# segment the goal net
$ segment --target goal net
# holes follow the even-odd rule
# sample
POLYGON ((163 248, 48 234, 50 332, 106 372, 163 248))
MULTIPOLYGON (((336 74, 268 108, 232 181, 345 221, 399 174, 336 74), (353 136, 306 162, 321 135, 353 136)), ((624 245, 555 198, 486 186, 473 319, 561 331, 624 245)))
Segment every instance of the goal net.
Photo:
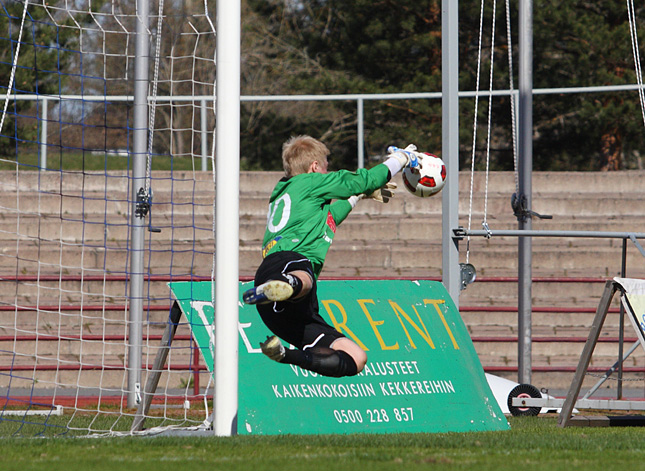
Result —
MULTIPOLYGON (((137 56, 137 25, 145 15, 135 9, 138 2, 49 0, 0 1, 0 97, 2 104, 0 123, 0 334, 0 436, 129 433, 137 410, 128 399, 138 402, 167 327, 173 301, 167 284, 171 281, 211 279, 213 260, 213 150, 215 59, 214 15, 206 1, 150 0, 144 39, 149 49, 148 57, 137 56), (148 122, 143 195, 136 199, 133 141, 137 126, 134 102, 135 68, 142 59, 148 62, 148 122), (132 259, 137 250, 131 236, 135 218, 145 218, 142 273, 132 273, 132 259), (132 299, 142 300, 142 339, 131 339, 132 299), (130 346, 138 341, 141 346, 141 365, 129 359, 130 346), (129 374, 140 370, 141 380, 135 395, 128 384, 129 374), (132 290, 134 275, 142 275, 141 293, 132 290)), ((210 376, 192 340, 190 326, 181 318, 146 419, 146 428, 203 426, 208 417, 210 376)))

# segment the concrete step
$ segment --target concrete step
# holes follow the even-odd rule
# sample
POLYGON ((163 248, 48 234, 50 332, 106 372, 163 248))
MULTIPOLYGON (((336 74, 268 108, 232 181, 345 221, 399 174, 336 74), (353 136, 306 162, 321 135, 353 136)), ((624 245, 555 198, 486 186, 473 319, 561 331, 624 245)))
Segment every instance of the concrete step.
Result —
MULTIPOLYGON (((29 192, 24 191, 17 197, 15 193, 0 192, 0 207, 6 215, 18 212, 21 216, 30 215, 50 215, 72 220, 85 220, 99 222, 113 215, 127 217, 131 210, 131 200, 125 192, 108 194, 104 191, 96 193, 77 191, 64 194, 29 192)), ((547 194, 534 198, 532 207, 537 212, 554 216, 555 221, 542 220, 539 224, 546 226, 561 219, 596 217, 598 223, 605 223, 605 218, 620 217, 624 222, 634 217, 633 224, 643 226, 639 218, 639 203, 645 195, 632 193, 625 194, 604 192, 588 194, 562 196, 557 194, 547 194)), ((418 198, 400 190, 387 205, 371 201, 361 201, 353 211, 352 215, 425 216, 440 216, 442 212, 441 197, 418 198)), ((152 202, 151 211, 153 218, 168 218, 173 215, 188 214, 213 217, 214 192, 186 193, 177 192, 155 195, 152 202)), ((485 206, 484 199, 475 199, 471 208, 467 194, 460 194, 459 208, 460 220, 467 226, 468 215, 472 214, 474 224, 479 225, 485 213, 492 223, 497 220, 515 221, 508 193, 494 193, 489 195, 485 206)), ((240 218, 256 217, 265 220, 268 207, 268 194, 252 193, 240 194, 240 218)))
MULTIPOLYGON (((554 305, 559 306, 578 307, 590 301, 595 306, 603 293, 605 281, 612 279, 608 277, 588 278, 578 278, 534 277, 531 293, 534 299, 554 300, 545 304, 533 304, 545 307, 554 305), (568 302, 562 303, 563 299, 568 302)), ((503 299, 516 299, 518 289, 516 276, 512 277, 481 277, 461 292, 460 303, 465 306, 509 306, 503 299)))
MULTIPOLYGON (((55 309, 37 300, 35 304, 42 306, 37 310, 0 310, 0 319, 3 327, 2 336, 9 335, 23 335, 36 332, 42 335, 60 335, 77 336, 85 334, 92 335, 126 335, 129 317, 129 313, 122 303, 114 306, 106 302, 104 306, 98 305, 99 309, 95 309, 96 305, 87 304, 87 308, 82 310, 69 308, 67 304, 61 300, 55 309)), ((144 331, 163 331, 169 316, 167 308, 159 310, 144 310, 144 331)), ((169 306, 167 302, 160 302, 156 305, 169 306)), ((18 305, 21 309, 29 305, 18 305)))
MULTIPOLYGON (((529 383, 558 397, 564 397, 570 387, 579 358, 573 355, 567 359, 563 357, 561 362, 549 365, 546 357, 540 357, 540 365, 533 361, 533 369, 529 383)), ((590 388, 598 383, 606 370, 616 361, 616 357, 606 356, 595 360, 590 364, 588 373, 584 376, 581 391, 581 395, 585 394, 590 388)), ((518 383, 517 361, 509 357, 508 364, 501 363, 497 365, 487 364, 488 358, 484 357, 482 361, 486 372, 514 381, 518 383)), ((623 388, 627 393, 624 397, 644 398, 642 372, 624 372, 623 388)), ((617 379, 615 374, 599 388, 592 398, 616 398, 617 379)), ((636 364, 629 362, 626 367, 644 368, 642 361, 636 364)))
MULTIPOLYGON (((0 192, 0 206, 8 210, 18 208, 25 212, 38 210, 62 214, 68 212, 74 214, 102 212, 127 214, 131 198, 127 176, 118 172, 107 177, 101 173, 82 174, 49 172, 21 172, 17 178, 14 172, 5 172, 7 179, 0 192)), ((539 212, 557 215, 609 214, 639 214, 637 204, 645 193, 643 182, 645 171, 612 173, 604 172, 584 172, 534 173, 533 196, 533 208, 539 212)), ((169 172, 155 172, 150 183, 154 191, 153 212, 169 213, 168 205, 175 206, 175 210, 192 202, 199 208, 198 213, 211 212, 214 198, 214 187, 211 175, 207 173, 169 172)), ((280 172, 242 172, 240 176, 240 194, 242 199, 257 200, 261 215, 265 215, 269 196, 274 185, 281 176, 280 172)), ((512 173, 494 172, 490 174, 487 213, 497 217, 511 213, 510 198, 515 189, 512 173)), ((402 215, 399 205, 405 200, 408 212, 441 213, 441 195, 431 198, 416 198, 400 187, 393 204, 381 205, 374 203, 362 203, 356 211, 394 211, 402 215)), ((477 172, 473 194, 473 209, 475 214, 482 214, 484 209, 484 175, 477 172)), ((468 173, 462 173, 460 180, 460 213, 468 215, 470 206, 470 179, 468 173)), ((394 180, 401 184, 400 174, 394 180)), ((242 206, 241 214, 247 213, 242 206)))
MULTIPOLYGON (((112 171, 107 175, 103 172, 53 172, 23 171, 19 173, 7 171, 3 173, 3 185, 0 192, 14 193, 30 192, 35 191, 66 194, 77 191, 92 192, 122 192, 129 195, 130 177, 124 172, 112 171)), ((537 197, 549 194, 561 196, 565 193, 569 195, 581 194, 590 195, 609 192, 626 195, 641 194, 645 191, 642 183, 645 178, 645 170, 614 172, 533 172, 532 177, 533 196, 537 197)), ((214 182, 212 172, 183 172, 156 171, 151 174, 150 186, 153 190, 155 197, 167 193, 200 193, 213 192, 214 182)), ((242 193, 253 193, 269 195, 278 180, 283 176, 282 172, 240 172, 240 189, 242 193)), ((515 180, 513 172, 491 172, 488 176, 488 194, 501 193, 511 195, 515 192, 515 180)), ((474 197, 483 197, 486 187, 486 173, 479 171, 474 173, 473 188, 474 197)), ((470 171, 461 171, 460 176, 460 192, 469 195, 471 183, 470 171)), ((395 178, 400 181, 400 175, 395 178)))
MULTIPOLYGON (((9 175, 0 191, 1 224, 0 274, 126 274, 129 270, 129 180, 126 174, 71 174, 23 172, 9 175)), ((413 197, 402 189, 388 206, 362 201, 339 229, 322 276, 407 276, 430 278, 441 277, 441 195, 427 199, 413 197)), ((214 244, 212 233, 214 192, 212 173, 153 173, 152 224, 162 228, 162 234, 146 234, 145 268, 154 274, 180 276, 193 274, 210 277, 214 244)), ((0 325, 4 327, 3 335, 37 333, 41 336, 61 334, 74 335, 125 332, 127 295, 125 282, 86 281, 82 283, 39 281, 3 282, 0 306, 41 306, 38 311, 0 311, 0 325), (104 306, 98 310, 71 311, 66 305, 104 306)), ((645 231, 640 203, 645 195, 644 172, 536 174, 533 180, 533 210, 554 216, 553 220, 534 220, 534 229, 559 230, 645 231)), ((620 272, 622 240, 533 238, 533 276, 579 276, 609 279, 620 272)), ((260 251, 269 194, 281 173, 241 173, 240 275, 252 276, 261 260, 260 251)), ((19 360, 33 363, 35 354, 45 362, 123 364, 122 341, 80 350, 79 343, 69 339, 54 349, 55 342, 24 342, 19 349, 19 360)), ((471 238, 469 261, 477 266, 479 276, 517 276, 517 238, 494 236, 490 239, 471 238)), ((602 283, 534 283, 532 295, 534 307, 595 308, 602 293, 602 283)), ((537 308, 532 317, 533 336, 586 337, 593 318, 593 312, 540 312, 537 308)), ((487 216, 492 231, 518 228, 510 207, 510 195, 515 191, 513 173, 490 174, 487 216)), ((461 312, 472 337, 517 336, 517 312, 461 312)), ((517 283, 475 283, 460 295, 461 306, 517 306, 517 283)), ((575 366, 583 343, 564 342, 534 343, 533 367, 575 366)), ((476 341, 475 345, 485 366, 500 369, 500 374, 516 380, 517 372, 502 371, 517 364, 517 343, 476 341)), ((540 387, 568 388, 573 372, 535 372, 532 383, 540 387)), ((479 230, 484 212, 484 174, 474 175, 472 227, 479 230)), ((101 381, 96 372, 61 371, 40 384, 69 376, 69 381, 92 387, 101 381)), ((156 281, 145 284, 149 302, 168 305, 170 301, 166 282, 156 281)), ((465 171, 460 178, 460 224, 467 226, 469 210, 469 175, 465 171)), ((627 262, 628 276, 645 277, 643 259, 629 242, 627 262)), ((167 311, 152 311, 146 317, 151 331, 159 332, 165 324, 167 311)), ((592 364, 613 363, 612 344, 603 344, 592 364)), ((609 316, 602 336, 618 336, 618 316, 609 316)), ((122 387, 123 372, 109 372, 104 375, 117 389, 122 387)), ((173 361, 189 363, 187 346, 173 355, 173 361)), ((0 351, 11 352, 12 344, 2 343, 0 351)), ((465 258, 466 241, 459 243, 465 258)))
MULTIPOLYGON (((124 305, 129 298, 128 285, 125 278, 111 281, 71 281, 59 282, 41 278, 15 281, 3 280, 3 295, 0 299, 5 305, 17 304, 21 306, 37 306, 77 305, 102 306, 110 310, 112 305, 124 305)), ((476 281, 460 294, 460 305, 464 307, 487 309, 486 311, 464 313, 464 318, 475 319, 484 324, 512 321, 515 315, 507 310, 511 308, 517 309, 517 286, 515 282, 499 283, 482 282, 476 281), (493 311, 496 306, 500 311, 493 311)), ((532 304, 537 310, 563 306, 576 309, 596 307, 602 294, 602 283, 548 283, 534 282, 532 292, 532 304), (576 286, 575 290, 570 290, 569 286, 576 286)), ((166 280, 151 280, 144 282, 144 304, 169 305, 172 299, 166 280)), ((402 276, 397 273, 393 275, 389 269, 381 267, 373 270, 374 276, 402 276)), ((560 325, 557 318, 565 316, 557 312, 547 322, 553 325, 560 325)), ((534 313, 534 320, 549 317, 543 312, 534 313)), ((371 276, 364 274, 355 274, 349 273, 344 276, 371 276)), ((322 278, 334 276, 325 271, 322 278)), ((425 276, 417 278, 439 278, 439 276, 425 276)), ((210 275, 205 275, 204 279, 210 279, 210 275)), ((86 277, 95 276, 85 273, 86 277)))
MULTIPOLYGON (((127 353, 127 345, 122 339, 102 340, 85 340, 82 345, 75 335, 82 331, 86 335, 95 335, 101 332, 96 326, 87 325, 74 329, 64 328, 62 336, 70 339, 59 342, 47 341, 47 336, 59 333, 40 326, 38 331, 41 341, 0 342, 0 364, 11 364, 15 367, 33 365, 35 360, 41 368, 59 365, 63 368, 56 377, 58 384, 80 385, 88 388, 100 385, 105 388, 119 388, 124 374, 112 368, 124 364, 127 353), (102 375, 85 371, 80 372, 73 369, 81 365, 86 369, 106 365, 111 367, 102 375)), ((532 384, 553 389, 564 389, 568 387, 584 344, 580 342, 533 342, 532 362, 534 369, 532 384), (565 369, 565 372, 539 372, 545 368, 565 369)), ((489 371, 516 381, 516 373, 502 370, 517 367, 517 345, 512 342, 489 342, 475 341, 475 348, 482 363, 489 371)), ((613 343, 599 343, 590 366, 604 370, 615 362, 617 355, 617 345, 613 343)), ((172 365, 190 365, 190 343, 184 340, 178 340, 173 344, 172 365)), ((144 358, 151 359, 156 355, 157 342, 153 340, 144 345, 144 358)), ((626 367, 644 367, 642 355, 635 354, 625 363, 626 367)), ((47 371, 38 371, 39 388, 54 380, 47 371)), ((120 324, 116 328, 108 329, 104 335, 123 335, 124 325, 120 324)), ((585 381, 588 387, 598 379, 590 375, 585 381)), ((172 373, 187 380, 188 371, 172 373)), ((20 335, 27 335, 31 332, 21 328, 20 335)), ((145 330, 151 333, 160 333, 161 329, 145 330)), ((180 326, 180 334, 184 336, 186 328, 180 326)), ((170 383, 176 387, 175 380, 169 379, 170 383)), ((12 387, 18 387, 18 383, 12 383, 12 387)))
MULTIPOLYGON (((517 325, 517 312, 511 315, 504 324, 479 324, 470 320, 466 313, 462 312, 461 314, 473 339, 476 343, 499 342, 510 342, 516 344, 518 332, 517 325)), ((568 325, 555 326, 536 323, 532 323, 532 335, 535 342, 547 341, 552 342, 555 337, 564 341, 574 341, 571 339, 586 341, 590 331, 593 314, 589 314, 589 324, 579 325, 570 324, 566 322, 567 314, 563 314, 560 318, 566 321, 560 323, 568 325)), ((619 336, 620 325, 617 314, 612 313, 608 318, 599 336, 600 341, 615 343, 619 336)), ((631 343, 636 340, 636 335, 630 327, 626 327, 624 337, 631 343)))
MULTIPOLYGON (((41 240, 55 240, 65 242, 80 243, 84 242, 93 245, 100 245, 106 241, 118 241, 122 243, 126 242, 130 236, 130 223, 125 215, 112 215, 108 217, 94 218, 85 217, 81 220, 47 215, 20 215, 14 214, 14 217, 5 215, 3 226, 0 230, 0 240, 5 241, 30 240, 37 242, 41 240)), ((207 239, 213 240, 213 226, 211 214, 198 217, 191 214, 181 215, 158 216, 152 219, 153 226, 158 228, 162 231, 153 235, 146 231, 146 237, 152 237, 156 240, 178 240, 189 241, 207 239)), ((241 223, 241 231, 247 226, 252 228, 254 238, 261 238, 261 233, 254 228, 261 226, 257 223, 241 223)))
MULTIPOLYGON (((532 342, 532 356, 533 364, 544 366, 576 366, 580 358, 585 342, 560 342, 532 342)), ((481 360, 486 364, 498 366, 512 363, 517 357, 517 344, 509 342, 498 342, 492 343, 476 342, 475 345, 481 360)), ((591 365, 609 367, 618 360, 618 343, 599 342, 594 351, 591 365)), ((633 354, 628 359, 624 366, 645 366, 645 356, 633 354)))
MULTIPOLYGON (((645 176, 645 171, 635 171, 607 172, 533 172, 532 186, 534 195, 549 193, 562 194, 565 190, 570 193, 600 193, 610 191, 620 192, 625 194, 634 193, 643 193, 644 189, 642 183, 645 176)), ((260 192, 270 192, 277 181, 283 176, 282 172, 241 172, 240 186, 247 191, 252 188, 260 192)), ((513 172, 491 172, 488 177, 488 183, 489 193, 498 192, 503 192, 509 195, 515 192, 515 180, 513 172)), ((486 172, 478 171, 474 173, 473 191, 475 195, 483 195, 486 185, 486 172)), ((460 193, 470 193, 470 171, 462 171, 459 178, 460 186, 460 193)))
MULTIPOLYGON (((70 364, 64 369, 38 371, 34 382, 25 375, 17 375, 12 378, 12 393, 23 391, 28 394, 33 391, 36 398, 39 394, 51 396, 55 394, 57 403, 62 403, 66 409, 72 407, 76 397, 81 400, 86 396, 94 397, 101 396, 104 402, 113 396, 127 398, 127 372, 117 367, 101 370, 97 368, 86 368, 79 371, 76 365, 70 364)), ((158 393, 162 393, 181 398, 183 394, 193 395, 193 372, 189 369, 165 371, 160 375, 158 393)), ((199 374, 200 394, 205 394, 210 375, 203 371, 199 374)), ((191 407, 198 409, 203 406, 204 401, 200 400, 191 407)), ((147 371, 142 371, 142 385, 147 381, 147 371)), ((212 384, 208 393, 212 397, 212 384)), ((128 411, 134 413, 135 409, 128 411)))
MULTIPOLYGON (((130 226, 126 216, 113 215, 108 218, 75 220, 46 215, 19 215, 13 212, 13 215, 5 215, 0 233, 0 241, 6 241, 4 245, 12 245, 11 241, 33 241, 35 246, 42 239, 51 239, 65 242, 98 245, 113 241, 127 241, 130 236, 130 226)), ((441 238, 442 223, 439 215, 429 217, 409 216, 394 219, 390 216, 353 214, 338 229, 335 241, 391 241, 404 240, 437 244, 441 238)), ((146 232, 146 236, 156 241, 202 241, 213 240, 213 224, 212 215, 179 214, 175 215, 155 215, 152 221, 153 226, 159 228, 161 232, 153 234, 146 232)), ((629 225, 631 218, 620 221, 608 222, 602 225, 590 220, 581 220, 538 227, 543 230, 610 231, 622 231, 645 232, 645 226, 629 225)), ((515 222, 490 221, 490 225, 493 235, 489 240, 482 237, 472 237, 470 241, 471 251, 492 249, 517 250, 517 237, 496 236, 495 231, 518 228, 515 222)), ((621 239, 558 238, 534 237, 531 244, 536 248, 549 246, 569 248, 587 246, 622 247, 621 239)), ((265 234, 265 217, 249 217, 240 220, 239 230, 240 242, 246 245, 260 242, 265 234)), ((474 225, 472 229, 480 229, 474 225)))
MULTIPOLYGON (((52 273, 74 273, 84 270, 105 271, 109 273, 124 273, 128 271, 131 254, 127 242, 109 241, 95 245, 87 242, 64 242, 28 239, 14 244, 7 244, 0 253, 0 273, 32 274, 41 272, 52 273)), ((441 249, 438 236, 433 239, 433 243, 416 240, 346 240, 339 235, 327 257, 326 266, 332 268, 369 268, 378 267, 395 269, 416 270, 419 277, 440 275, 441 263, 441 249)), ((565 248, 535 243, 532 258, 534 274, 557 276, 613 277, 620 273, 622 248, 605 241, 603 247, 577 241, 565 248)), ((158 240, 152 234, 152 240, 146 242, 147 255, 143 263, 153 274, 196 275, 208 275, 212 267, 213 241, 208 239, 196 240, 158 240)), ((477 269, 480 276, 509 275, 517 273, 517 252, 515 247, 491 245, 487 247, 478 247, 472 241, 469 260, 477 269)), ((243 275, 253 272, 261 261, 261 241, 240 241, 240 265, 243 275)), ((639 277, 644 275, 641 253, 630 247, 627 253, 628 276, 639 277)))
MULTIPOLYGON (((47 193, 62 194, 69 194, 80 191, 87 192, 106 192, 110 194, 117 192, 128 194, 132 178, 126 171, 110 171, 106 173, 102 171, 68 171, 64 172, 52 171, 45 172, 20 170, 20 172, 10 171, 3 171, 3 185, 0 192, 17 193, 38 191, 47 193)), ((180 193, 193 192, 199 193, 213 191, 213 176, 210 172, 166 171, 153 171, 149 185, 154 192, 161 191, 176 192, 180 193)), ((253 181, 262 179, 262 172, 257 172, 256 175, 248 175, 253 181)), ((241 179, 242 181, 246 172, 242 172, 241 179)))

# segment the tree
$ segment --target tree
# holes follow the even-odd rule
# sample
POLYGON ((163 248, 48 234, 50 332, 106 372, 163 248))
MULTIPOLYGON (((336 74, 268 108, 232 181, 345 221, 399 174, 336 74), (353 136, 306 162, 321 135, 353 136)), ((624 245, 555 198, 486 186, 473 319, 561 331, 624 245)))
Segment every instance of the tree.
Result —
MULTIPOLYGON (((409 0, 303 0, 295 2, 249 0, 249 11, 255 15, 253 25, 268 54, 257 61, 265 72, 274 67, 279 73, 265 75, 272 87, 291 93, 369 93, 439 91, 441 82, 441 41, 440 0, 413 1, 409 0)), ((577 2, 535 0, 534 5, 534 88, 636 83, 625 3, 596 0, 577 2)), ((633 168, 639 165, 639 151, 643 146, 643 128, 637 93, 544 95, 534 96, 534 168, 538 170, 622 168, 633 168)), ((441 110, 439 101, 411 101, 392 100, 381 103, 365 102, 367 154, 381 154, 386 144, 416 142, 421 148, 438 151, 441 147, 441 110)), ((263 149, 276 136, 297 130, 308 130, 319 137, 324 137, 343 166, 353 167, 356 142, 353 104, 335 103, 331 106, 309 105, 304 121, 301 105, 297 116, 291 115, 286 104, 278 119, 260 127, 279 131, 264 133, 263 149)), ((474 90, 479 37, 480 2, 462 2, 460 6, 460 90, 474 90)), ((510 101, 507 97, 493 99, 493 116, 491 169, 506 170, 513 169, 510 101)), ((509 89, 505 13, 502 2, 497 3, 494 89, 509 89)), ((461 166, 467 166, 471 155, 473 101, 463 99, 460 104, 461 166)), ((486 1, 481 89, 487 89, 492 3, 486 1)), ((513 0, 511 6, 515 88, 518 83, 518 0, 513 0)), ((480 102, 478 141, 478 156, 485 150, 487 99, 480 102)), ((637 6, 636 18, 644 18, 645 7, 637 6)))
MULTIPOLYGON (((535 87, 568 87, 636 83, 625 3, 616 2, 568 2, 560 0, 543 5, 536 20, 535 61, 537 67, 535 87)), ((536 100, 536 132, 535 151, 537 168, 550 169, 574 169, 587 170, 634 168, 637 164, 635 151, 643 147, 643 123, 640 112, 637 92, 629 93, 579 94, 557 99, 547 98, 536 100), (558 157, 556 163, 549 162, 553 155, 558 157)), ((637 9, 636 16, 642 18, 645 10, 642 6, 637 9)))
MULTIPOLYGON (((331 82, 343 82, 348 74, 327 69, 303 47, 293 23, 295 13, 285 2, 254 0, 243 2, 242 19, 242 93, 246 95, 267 95, 321 93, 312 81, 312 77, 324 78, 331 82)), ((310 134, 326 141, 329 146, 334 147, 332 140, 325 137, 333 135, 337 139, 348 127, 355 131, 355 114, 347 104, 341 103, 292 101, 286 102, 257 101, 243 104, 241 130, 242 156, 242 167, 249 169, 281 169, 281 145, 290 136, 296 134, 310 134)), ((355 149, 355 132, 350 132, 354 139, 352 148, 355 149)), ((334 148, 332 162, 338 154, 334 148)))
MULTIPOLYGON (((533 88, 577 87, 636 83, 625 3, 596 1, 587 2, 547 1, 534 1, 533 88)), ((535 170, 589 170, 635 168, 639 165, 638 149, 643 148, 643 127, 637 92, 630 93, 533 95, 533 121, 534 125, 533 156, 535 170)), ((479 25, 479 2, 460 2, 460 89, 475 89, 479 25)), ((495 98, 493 102, 493 116, 491 169, 513 170, 510 104, 507 98, 495 98)), ((495 44, 495 89, 508 89, 508 42, 506 38, 505 10, 498 8, 495 44)), ((462 145, 462 165, 469 163, 471 152, 473 105, 465 106, 462 99, 461 141, 462 145)), ((491 3, 487 2, 484 24, 482 79, 485 83, 479 87, 488 89, 489 50, 492 10, 491 3)), ((511 2, 514 73, 515 88, 518 83, 518 1, 511 2)), ((485 148, 487 99, 480 103, 480 130, 477 144, 478 156, 485 148)), ((643 18, 645 8, 637 7, 636 18, 643 18)))
MULTIPOLYGON (((10 83, 15 57, 20 49, 13 79, 13 89, 18 94, 34 93, 47 94, 59 94, 59 87, 65 80, 65 74, 61 74, 72 60, 72 56, 65 51, 72 40, 71 31, 46 22, 46 13, 42 8, 29 9, 26 14, 20 46, 18 40, 20 34, 24 5, 20 2, 3 2, 0 6, 0 31, 4 32, 0 37, 0 89, 5 94, 10 83)), ((0 131, 0 152, 4 155, 15 155, 15 148, 25 141, 28 142, 37 140, 36 108, 32 102, 15 100, 11 102, 7 110, 3 127, 0 131), (25 115, 33 118, 17 119, 25 115), (20 128, 20 140, 16 139, 20 128)))
MULTIPOLYGON (((395 1, 375 2, 363 0, 352 2, 333 1, 308 1, 288 3, 273 1, 249 1, 250 12, 258 17, 248 23, 252 30, 245 30, 248 39, 256 37, 254 51, 262 50, 254 63, 242 63, 249 70, 262 70, 262 80, 248 81, 256 92, 264 83, 280 93, 319 94, 369 93, 436 90, 440 81, 439 1, 395 1)), ((356 106, 354 102, 304 103, 270 107, 274 110, 280 108, 279 119, 271 112, 269 128, 276 132, 266 136, 268 142, 275 134, 281 143, 291 133, 309 133, 324 140, 332 151, 332 167, 356 167, 356 106), (289 114, 290 106, 296 114, 289 114)), ((390 100, 382 103, 365 102, 366 121, 371 125, 366 131, 366 154, 381 156, 389 144, 403 145, 414 141, 421 147, 429 146, 440 137, 440 102, 390 100)), ((279 146, 273 145, 272 155, 279 155, 279 146)))

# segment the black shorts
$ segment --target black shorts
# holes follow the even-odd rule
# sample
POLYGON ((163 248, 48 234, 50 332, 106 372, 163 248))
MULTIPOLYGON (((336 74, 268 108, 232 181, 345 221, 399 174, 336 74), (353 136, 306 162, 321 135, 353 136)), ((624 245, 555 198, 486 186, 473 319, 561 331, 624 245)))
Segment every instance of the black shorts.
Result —
POLYGON ((320 315, 317 294, 317 286, 311 262, 305 257, 295 252, 289 251, 273 252, 265 258, 256 273, 254 285, 257 286, 269 280, 281 279, 286 281, 285 274, 295 271, 301 270, 310 274, 313 281, 312 289, 307 295, 294 301, 277 302, 273 303, 256 305, 259 313, 266 326, 276 335, 299 349, 303 349, 315 347, 330 347, 334 341, 345 336, 326 322, 320 315))

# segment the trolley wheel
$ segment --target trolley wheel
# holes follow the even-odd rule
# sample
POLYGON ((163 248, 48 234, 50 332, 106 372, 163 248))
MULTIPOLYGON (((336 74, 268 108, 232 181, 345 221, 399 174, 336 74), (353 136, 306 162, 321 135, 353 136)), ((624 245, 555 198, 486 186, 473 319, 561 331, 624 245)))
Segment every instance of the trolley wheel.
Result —
POLYGON ((507 404, 510 412, 513 416, 536 416, 541 412, 541 407, 520 407, 512 405, 513 398, 541 398, 542 396, 539 390, 535 386, 528 384, 519 384, 509 392, 507 404))

